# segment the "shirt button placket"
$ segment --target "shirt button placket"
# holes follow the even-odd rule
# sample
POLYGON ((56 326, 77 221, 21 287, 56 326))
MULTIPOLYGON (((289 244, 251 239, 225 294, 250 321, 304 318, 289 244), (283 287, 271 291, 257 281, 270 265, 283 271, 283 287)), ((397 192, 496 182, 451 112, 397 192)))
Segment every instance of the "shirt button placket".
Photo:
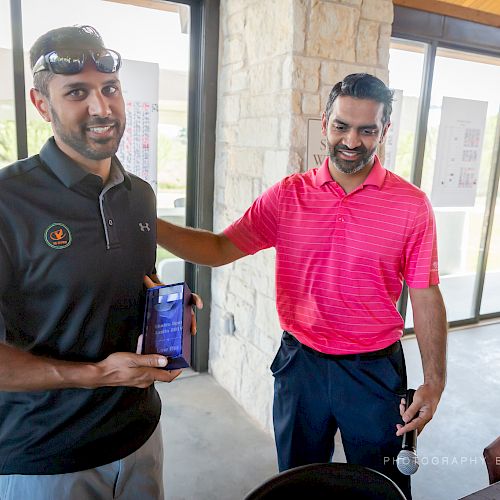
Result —
POLYGON ((345 217, 343 215, 343 208, 345 200, 345 197, 343 197, 340 202, 339 207, 339 211, 337 217, 337 221, 341 223, 342 223, 345 221, 345 217))
POLYGON ((344 205, 345 196, 343 196, 340 200, 339 206, 339 210, 337 214, 337 222, 344 222, 344 218, 342 214, 343 209, 344 205))

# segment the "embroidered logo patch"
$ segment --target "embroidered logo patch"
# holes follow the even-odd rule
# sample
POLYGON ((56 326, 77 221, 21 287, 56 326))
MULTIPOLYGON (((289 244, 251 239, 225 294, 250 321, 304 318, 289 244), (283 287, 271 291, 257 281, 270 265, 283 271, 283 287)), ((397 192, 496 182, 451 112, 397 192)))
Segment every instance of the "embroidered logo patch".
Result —
POLYGON ((71 245, 72 239, 71 232, 67 226, 61 223, 53 223, 45 230, 44 237, 45 241, 50 248, 61 249, 66 248, 71 245))

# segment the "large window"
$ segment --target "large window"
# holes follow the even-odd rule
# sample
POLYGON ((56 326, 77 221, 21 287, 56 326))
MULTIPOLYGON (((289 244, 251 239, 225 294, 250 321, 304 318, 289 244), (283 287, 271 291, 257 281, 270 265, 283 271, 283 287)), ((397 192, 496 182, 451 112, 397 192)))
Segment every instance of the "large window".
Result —
MULTIPOLYGON (((493 150, 500 106, 500 97, 497 84, 500 80, 500 59, 446 49, 438 49, 436 56, 422 177, 422 187, 430 197, 434 205, 439 238, 439 250, 442 291, 446 302, 449 322, 474 317, 474 292, 478 269, 478 260, 484 220, 486 213, 487 190, 493 167, 493 150), (483 139, 481 148, 474 149, 461 146, 459 151, 451 150, 449 141, 441 141, 440 148, 450 148, 443 156, 438 149, 438 136, 440 125, 447 117, 443 115, 442 107, 445 98, 459 99, 446 107, 451 114, 456 106, 461 106, 473 101, 485 102, 486 112, 480 135, 483 139), (455 203, 440 202, 440 196, 436 194, 436 183, 442 182, 443 176, 436 174, 436 168, 444 168, 436 160, 447 161, 446 155, 453 161, 453 155, 463 155, 457 161, 461 160, 469 151, 480 156, 478 172, 470 171, 470 180, 464 178, 461 182, 465 185, 469 182, 476 185, 473 199, 457 199, 455 203)), ((461 138, 457 128, 457 135, 451 139, 458 142, 461 138)), ((446 177, 454 174, 447 172, 446 177)), ((450 178, 447 182, 455 183, 450 178)), ((467 171, 462 167, 462 173, 467 171)))
POLYGON ((498 191, 496 201, 496 207, 493 218, 492 237, 487 259, 487 266, 485 276, 484 287, 482 297, 480 313, 483 315, 498 313, 500 306, 500 217, 500 191, 498 191))
MULTIPOLYGON (((498 203, 494 216, 494 202, 497 196, 498 180, 495 174, 498 164, 500 95, 497 90, 500 79, 500 53, 496 56, 479 50, 474 39, 470 41, 472 49, 453 47, 441 38, 446 31, 438 32, 434 38, 425 32, 426 22, 422 16, 421 40, 410 40, 400 36, 402 27, 418 31, 420 27, 407 21, 399 24, 397 9, 394 29, 398 36, 393 38, 390 50, 390 86, 396 89, 396 98, 402 99, 402 111, 394 113, 395 129, 399 129, 395 155, 395 171, 424 190, 434 206, 438 233, 438 249, 442 293, 447 307, 448 320, 453 323, 477 321, 481 315, 500 314, 500 219, 498 203)), ((405 324, 407 328, 413 327, 411 304, 404 295, 402 313, 406 313, 405 324)))
MULTIPOLYGON (((215 126, 219 0, 85 0, 0 0, 0 66, 3 78, 0 83, 0 168, 20 158, 37 153, 51 134, 51 128, 38 114, 30 102, 29 91, 32 85, 28 52, 34 41, 45 32, 56 27, 87 24, 95 27, 101 34, 107 46, 120 52, 124 61, 120 73, 127 114, 127 126, 118 154, 125 168, 149 181, 157 193, 158 216, 177 224, 212 229, 213 197, 213 169, 215 146, 215 126)), ((193 367, 203 372, 208 366, 208 340, 211 288, 209 271, 186 263, 158 247, 157 270, 163 282, 170 283, 186 280, 190 286, 204 297, 206 306, 198 316, 199 334, 193 340, 193 367)))
POLYGON ((10 9, 9 0, 0 0, 0 68, 2 75, 0 82, 0 168, 17 160, 16 124, 15 120, 14 97, 14 82, 12 60, 12 41, 10 21, 10 9))
POLYGON ((389 69, 390 85, 395 91, 392 122, 392 127, 395 141, 395 156, 392 170, 407 180, 411 180, 412 163, 415 147, 415 138, 419 105, 420 100, 424 59, 425 45, 417 42, 411 42, 403 40, 393 40, 390 50, 389 69))

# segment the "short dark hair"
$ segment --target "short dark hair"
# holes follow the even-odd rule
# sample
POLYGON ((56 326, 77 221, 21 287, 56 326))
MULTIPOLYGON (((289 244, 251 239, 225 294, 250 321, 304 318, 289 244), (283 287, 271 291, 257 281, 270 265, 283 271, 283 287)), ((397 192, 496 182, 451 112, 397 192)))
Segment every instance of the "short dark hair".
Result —
MULTIPOLYGON (((58 49, 100 49, 105 48, 102 37, 96 29, 88 25, 57 28, 49 31, 38 38, 30 49, 30 66, 32 70, 39 57, 58 49)), ((44 95, 48 97, 48 84, 53 75, 51 71, 38 71, 33 78, 34 87, 44 95)))
POLYGON ((389 122, 392 111, 392 106, 394 91, 388 88, 381 79, 366 73, 355 73, 347 76, 333 87, 329 95, 328 101, 326 105, 325 112, 326 118, 328 123, 330 117, 334 101, 340 96, 347 96, 362 99, 370 99, 383 104, 383 114, 382 121, 383 125, 389 122))

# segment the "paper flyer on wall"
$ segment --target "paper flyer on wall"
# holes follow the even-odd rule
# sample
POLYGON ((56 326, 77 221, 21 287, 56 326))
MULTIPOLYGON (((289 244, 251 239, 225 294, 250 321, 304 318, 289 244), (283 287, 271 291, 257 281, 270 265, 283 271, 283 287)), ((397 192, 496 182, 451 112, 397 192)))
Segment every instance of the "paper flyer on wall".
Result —
POLYGON ((441 119, 438 136, 434 175, 431 197, 432 204, 436 207, 459 207, 474 206, 478 180, 488 103, 481 101, 448 97, 443 97, 441 113, 441 119))
POLYGON ((157 159, 158 125, 159 75, 159 64, 129 60, 124 60, 120 73, 120 79, 125 102, 126 116, 126 127, 117 154, 125 169, 150 183, 155 191, 157 191, 157 159))

